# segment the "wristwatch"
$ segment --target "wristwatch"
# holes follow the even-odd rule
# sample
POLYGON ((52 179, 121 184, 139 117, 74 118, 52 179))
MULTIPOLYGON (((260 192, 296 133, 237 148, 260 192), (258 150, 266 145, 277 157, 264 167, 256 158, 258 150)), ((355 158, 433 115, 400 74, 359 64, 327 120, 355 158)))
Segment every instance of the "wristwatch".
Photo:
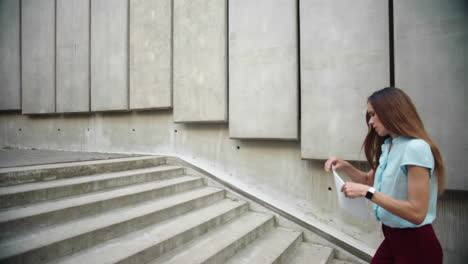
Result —
POLYGON ((367 199, 372 200, 372 198, 375 192, 376 191, 374 187, 370 187, 367 192, 365 196, 367 199))

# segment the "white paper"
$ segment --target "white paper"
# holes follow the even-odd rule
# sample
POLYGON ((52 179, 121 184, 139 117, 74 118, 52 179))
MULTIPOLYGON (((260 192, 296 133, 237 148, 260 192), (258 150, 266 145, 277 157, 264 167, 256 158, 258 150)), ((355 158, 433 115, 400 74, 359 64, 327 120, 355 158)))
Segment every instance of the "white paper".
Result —
POLYGON ((337 193, 337 197, 339 202, 340 207, 345 210, 349 213, 364 220, 368 220, 368 204, 366 198, 361 197, 353 198, 346 198, 344 194, 341 190, 343 184, 344 186, 344 182, 335 170, 333 170, 335 185, 337 193))

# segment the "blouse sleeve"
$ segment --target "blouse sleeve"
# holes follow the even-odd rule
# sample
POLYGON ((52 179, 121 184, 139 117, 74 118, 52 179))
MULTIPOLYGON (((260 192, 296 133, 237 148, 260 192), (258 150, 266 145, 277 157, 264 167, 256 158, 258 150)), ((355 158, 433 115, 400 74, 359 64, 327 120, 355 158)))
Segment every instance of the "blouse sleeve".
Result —
POLYGON ((430 175, 433 176, 434 162, 434 158, 429 144, 423 140, 419 139, 414 139, 409 142, 403 155, 402 162, 400 166, 406 176, 407 174, 407 165, 414 165, 424 167, 430 169, 430 175))

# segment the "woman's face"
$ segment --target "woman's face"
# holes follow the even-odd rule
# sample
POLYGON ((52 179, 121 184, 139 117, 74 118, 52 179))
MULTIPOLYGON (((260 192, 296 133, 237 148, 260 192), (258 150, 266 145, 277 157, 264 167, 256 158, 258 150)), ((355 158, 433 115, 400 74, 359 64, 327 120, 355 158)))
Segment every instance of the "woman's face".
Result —
POLYGON ((389 135, 390 133, 384 126, 379 119, 372 106, 370 103, 367 103, 367 110, 369 117, 368 125, 373 129, 374 129, 377 134, 382 137, 389 135))

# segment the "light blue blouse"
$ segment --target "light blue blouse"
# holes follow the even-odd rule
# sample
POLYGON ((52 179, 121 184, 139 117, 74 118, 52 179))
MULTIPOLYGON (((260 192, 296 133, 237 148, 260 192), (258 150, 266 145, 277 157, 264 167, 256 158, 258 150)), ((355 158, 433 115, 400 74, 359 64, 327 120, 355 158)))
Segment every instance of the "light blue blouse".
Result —
MULTIPOLYGON (((393 139, 391 137, 387 138, 382 146, 382 153, 379 162, 379 166, 376 171, 374 182, 374 188, 379 191, 396 199, 403 200, 408 200, 408 182, 407 169, 406 165, 414 165, 428 168, 430 171, 430 195, 428 212, 423 222, 420 226, 432 223, 436 216, 437 196, 437 177, 433 177, 434 163, 434 159, 429 144, 423 140, 410 138, 408 137, 400 136, 393 139), (393 145, 390 151, 389 150, 391 143, 393 145)), ((384 224, 391 227, 398 228, 410 228, 419 226, 390 213, 376 204, 373 204, 374 211, 376 218, 384 224)))

